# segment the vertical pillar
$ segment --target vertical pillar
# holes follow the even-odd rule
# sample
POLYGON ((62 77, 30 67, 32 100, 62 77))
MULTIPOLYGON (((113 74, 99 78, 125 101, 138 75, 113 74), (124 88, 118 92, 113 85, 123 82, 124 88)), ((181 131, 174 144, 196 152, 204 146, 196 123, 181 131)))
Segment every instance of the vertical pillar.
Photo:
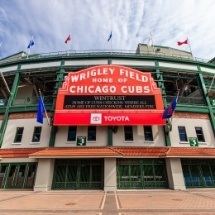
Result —
MULTIPOLYGON (((4 136, 6 129, 8 121, 10 108, 16 95, 18 87, 18 85, 20 78, 20 72, 21 71, 17 71, 15 77, 15 79, 14 79, 12 88, 10 94, 7 104, 3 119, 0 130, 0 148, 1 148, 3 141, 4 136)), ((20 69, 20 66, 18 66, 18 70, 20 69)))
POLYGON ((167 175, 168 175, 169 188, 175 190, 184 190, 186 189, 184 180, 182 168, 180 158, 166 158, 167 175))
POLYGON ((109 57, 108 62, 109 65, 112 64, 112 59, 110 58, 109 57))
MULTIPOLYGON (((58 90, 59 86, 60 88, 64 79, 64 74, 65 70, 62 68, 61 68, 57 75, 56 79, 55 92, 55 98, 53 99, 52 112, 54 112, 55 108, 56 101, 56 97, 58 90)), ((58 128, 59 127, 55 126, 52 125, 51 129, 51 133, 50 137, 49 144, 50 147, 54 147, 55 143, 56 131, 57 133, 58 128)), ((61 64, 62 67, 64 65, 64 61, 62 61, 61 64)))
POLYGON ((116 176, 117 178, 116 169, 116 158, 105 158, 104 161, 104 191, 116 191, 117 187, 117 182, 116 184, 117 179, 116 176))
MULTIPOLYGON (((159 64, 156 60, 155 65, 156 63, 156 78, 158 82, 157 81, 158 87, 161 89, 162 97, 165 92, 165 90, 163 78, 162 74, 159 69, 159 64)), ((168 121, 166 125, 164 126, 163 127, 164 134, 165 138, 166 146, 171 146, 170 136, 169 135, 170 129, 169 129, 170 127, 169 120, 166 121, 168 121)), ((163 100, 165 107, 167 106, 166 102, 166 98, 164 96, 163 100)))
MULTIPOLYGON (((112 146, 113 144, 113 127, 112 126, 108 126, 107 129, 107 136, 108 140, 107 138, 107 144, 108 146, 112 146)), ((109 65, 112 64, 112 59, 110 58, 109 57, 108 62, 109 65)))
POLYGON ((53 178, 54 168, 54 159, 39 159, 37 170, 35 183, 34 190, 35 191, 47 191, 51 189, 52 182, 53 178))
MULTIPOLYGON (((207 105, 209 112, 209 116, 212 128, 213 128, 213 133, 215 137, 215 119, 213 111, 211 105, 210 100, 207 95, 207 92, 206 87, 204 81, 203 75, 200 73, 199 72, 199 76, 201 87, 203 92, 203 96, 207 104, 207 105)), ((200 68, 199 69, 200 71, 200 68)))

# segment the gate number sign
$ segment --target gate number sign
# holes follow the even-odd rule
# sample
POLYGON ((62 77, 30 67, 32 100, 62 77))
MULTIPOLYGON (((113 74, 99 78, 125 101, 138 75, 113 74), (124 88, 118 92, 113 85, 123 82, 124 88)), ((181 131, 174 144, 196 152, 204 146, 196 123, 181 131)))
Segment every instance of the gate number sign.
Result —
POLYGON ((86 146, 86 136, 78 136, 77 139, 77 146, 86 146))
POLYGON ((189 137, 189 143, 191 147, 198 147, 198 141, 196 137, 189 137))

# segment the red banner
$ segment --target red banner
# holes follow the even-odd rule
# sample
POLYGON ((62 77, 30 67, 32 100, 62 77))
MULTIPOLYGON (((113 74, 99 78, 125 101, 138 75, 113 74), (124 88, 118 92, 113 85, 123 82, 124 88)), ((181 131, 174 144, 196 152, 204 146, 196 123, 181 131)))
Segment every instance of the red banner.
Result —
POLYGON ((55 113, 55 125, 69 126, 72 125, 164 125, 165 121, 165 120, 162 119, 162 113, 155 113, 151 112, 153 113, 124 113, 126 114, 120 113, 55 113))

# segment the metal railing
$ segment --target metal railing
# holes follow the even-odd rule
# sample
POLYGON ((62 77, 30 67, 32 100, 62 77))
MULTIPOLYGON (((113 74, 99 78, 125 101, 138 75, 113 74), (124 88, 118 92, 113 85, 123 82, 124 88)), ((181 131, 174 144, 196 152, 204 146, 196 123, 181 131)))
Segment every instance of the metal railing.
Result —
MULTIPOLYGON (((14 99, 11 106, 13 107, 32 106, 36 106, 38 103, 38 97, 26 97, 24 98, 18 98, 14 99)), ((52 105, 53 99, 53 97, 51 96, 47 96, 43 97, 44 104, 47 105, 52 105)), ((0 99, 0 108, 5 108, 7 105, 8 99, 0 99)))
MULTIPOLYGON (((13 100, 12 106, 33 106, 38 104, 38 97, 26 97, 24 98, 17 98, 13 100)), ((52 104, 53 98, 52 96, 44 96, 43 98, 44 104, 52 104)))
POLYGON ((15 56, 0 60, 0 65, 5 63, 17 61, 21 60, 25 60, 44 59, 56 57, 68 57, 77 56, 75 57, 81 56, 79 57, 86 56, 104 55, 121 56, 126 56, 124 55, 131 56, 135 56, 152 57, 159 58, 157 57, 169 58, 173 59, 172 58, 180 60, 187 60, 208 63, 209 60, 189 56, 185 55, 177 55, 166 53, 160 52, 158 53, 150 51, 145 52, 137 53, 133 50, 82 50, 66 50, 68 51, 63 51, 44 53, 29 55, 26 54, 28 53, 23 52, 23 54, 15 57, 15 56))

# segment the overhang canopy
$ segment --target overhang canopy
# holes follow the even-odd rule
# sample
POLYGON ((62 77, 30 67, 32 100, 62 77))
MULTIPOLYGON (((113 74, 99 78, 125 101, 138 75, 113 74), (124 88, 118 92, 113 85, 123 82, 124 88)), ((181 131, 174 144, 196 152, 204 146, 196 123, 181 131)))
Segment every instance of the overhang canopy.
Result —
POLYGON ((114 150, 120 154, 124 157, 131 157, 129 158, 136 157, 165 157, 166 153, 167 153, 168 149, 167 147, 114 147, 113 150, 114 150))
POLYGON ((6 158, 96 158, 112 157, 121 158, 144 158, 148 157, 155 158, 168 158, 172 157, 185 158, 215 158, 215 148, 202 148, 180 147, 113 147, 65 147, 43 148, 24 148, 4 149, 0 149, 0 160, 6 158))
POLYGON ((42 148, 15 148, 11 149, 0 149, 0 159, 7 158, 28 158, 30 154, 34 153, 38 151, 42 150, 42 148))
POLYGON ((167 153, 166 152, 166 157, 188 157, 186 158, 193 157, 205 158, 214 157, 215 159, 215 148, 200 148, 182 147, 170 147, 167 153))
POLYGON ((43 150, 38 151, 29 155, 30 158, 74 158, 74 157, 83 158, 91 157, 91 158, 95 157, 99 158, 97 157, 122 157, 122 155, 121 155, 110 148, 108 147, 71 147, 69 148, 59 147, 57 148, 47 148, 43 150))

